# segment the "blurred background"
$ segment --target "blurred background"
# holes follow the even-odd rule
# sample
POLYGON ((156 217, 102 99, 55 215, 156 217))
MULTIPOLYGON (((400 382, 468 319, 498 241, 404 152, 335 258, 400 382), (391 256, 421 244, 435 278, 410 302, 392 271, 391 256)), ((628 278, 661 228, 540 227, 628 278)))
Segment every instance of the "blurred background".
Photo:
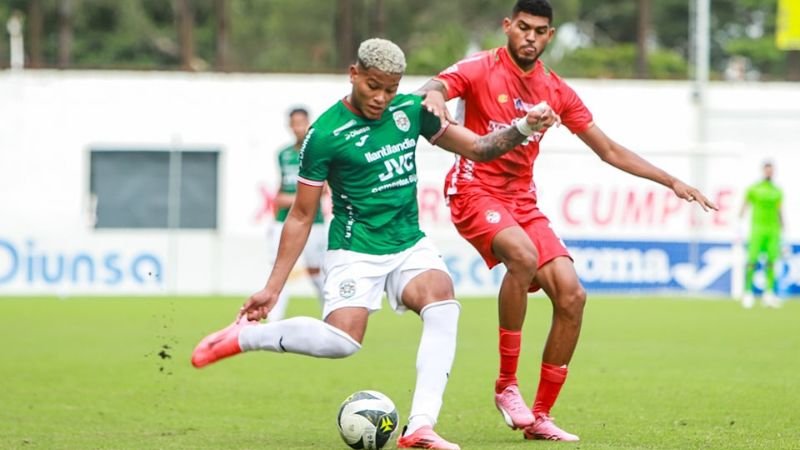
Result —
MULTIPOLYGON (((361 39, 376 36, 391 38, 406 51, 409 66, 400 91, 410 91, 467 54, 505 44, 500 21, 511 12, 512 0, 423 1, 419 0, 264 0, 3 0, 0 4, 0 272, 0 294, 247 294, 261 287, 267 274, 268 233, 273 223, 275 194, 279 184, 276 153, 293 140, 287 126, 290 107, 309 107, 313 119, 350 91, 345 72, 361 39)), ((739 216, 744 190, 760 178, 763 161, 774 161, 776 182, 784 191, 784 240, 778 292, 786 298, 800 293, 800 179, 793 177, 800 164, 800 4, 794 0, 552 0, 557 32, 542 60, 572 84, 605 132, 659 166, 703 190, 721 209, 710 214, 678 200, 666 188, 628 176, 606 165, 565 129, 549 131, 535 170, 542 208, 569 246, 580 275, 590 292, 697 294, 724 298, 741 295, 747 221, 739 216)), ((441 246, 461 296, 495 294, 503 268, 488 272, 475 251, 454 232, 441 192, 453 156, 424 143, 418 148, 419 194, 422 227, 441 246)), ((313 292, 298 266, 292 281, 294 292, 313 292)))
MULTIPOLYGON (((224 0, 4 0, 0 6, 0 18, 5 25, 14 20, 23 22, 25 68, 223 71, 270 73, 339 73, 352 62, 358 42, 371 36, 384 36, 397 42, 408 54, 408 74, 429 75, 440 71, 443 65, 477 50, 505 44, 499 23, 514 3, 509 0, 462 0, 457 2, 416 0, 270 0, 264 1, 224 0)), ((698 10, 695 0, 554 0, 555 24, 559 31, 544 59, 566 77, 599 78, 687 79, 691 77, 698 10)), ((800 50, 792 46, 778 20, 790 21, 789 15, 796 2, 784 1, 784 13, 778 13, 779 0, 716 0, 708 2, 710 13, 709 53, 713 79, 744 80, 800 80, 800 50)), ((0 36, 0 67, 9 68, 9 34, 0 36)))

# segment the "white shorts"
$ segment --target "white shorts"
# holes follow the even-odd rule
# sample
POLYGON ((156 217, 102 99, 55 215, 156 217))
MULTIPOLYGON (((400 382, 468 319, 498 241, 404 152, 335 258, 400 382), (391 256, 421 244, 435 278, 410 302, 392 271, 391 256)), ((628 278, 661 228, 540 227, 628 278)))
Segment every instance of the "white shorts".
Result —
POLYGON ((363 307, 368 309, 370 313, 381 309, 383 293, 386 292, 390 306, 399 314, 405 312, 407 308, 402 302, 402 293, 407 284, 416 276, 423 272, 433 269, 442 271, 450 275, 440 253, 431 240, 425 237, 411 247, 401 252, 387 255, 373 255, 344 250, 331 250, 326 253, 325 264, 324 298, 323 319, 335 310, 346 307, 363 307))
MULTIPOLYGON (((327 250, 327 225, 323 223, 314 223, 312 227, 302 255, 304 262, 306 268, 322 268, 326 250, 327 250)), ((269 255, 269 262, 272 266, 276 259, 280 241, 280 238, 284 223, 282 222, 275 222, 269 232, 269 240, 270 244, 269 255)))

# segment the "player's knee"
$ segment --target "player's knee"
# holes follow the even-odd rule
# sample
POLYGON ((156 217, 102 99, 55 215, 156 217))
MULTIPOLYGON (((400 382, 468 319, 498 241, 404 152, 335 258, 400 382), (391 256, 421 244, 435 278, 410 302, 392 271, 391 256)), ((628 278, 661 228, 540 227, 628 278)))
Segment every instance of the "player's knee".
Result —
POLYGON ((313 355, 319 357, 337 359, 347 357, 353 355, 361 348, 361 344, 353 337, 345 331, 325 322, 327 332, 324 337, 324 340, 319 347, 318 354, 313 355))
POLYGON ((563 319, 579 323, 581 322, 586 300, 586 293, 583 287, 580 285, 560 295, 555 306, 556 314, 560 316, 563 319))
POLYGON ((328 358, 337 359, 348 357, 356 353, 362 346, 350 336, 340 330, 340 333, 334 333, 334 337, 328 340, 326 347, 323 351, 324 354, 319 356, 328 358))
POLYGON ((509 272, 514 276, 523 276, 526 280, 530 280, 535 276, 538 264, 538 255, 534 252, 521 248, 512 252, 504 262, 509 272))

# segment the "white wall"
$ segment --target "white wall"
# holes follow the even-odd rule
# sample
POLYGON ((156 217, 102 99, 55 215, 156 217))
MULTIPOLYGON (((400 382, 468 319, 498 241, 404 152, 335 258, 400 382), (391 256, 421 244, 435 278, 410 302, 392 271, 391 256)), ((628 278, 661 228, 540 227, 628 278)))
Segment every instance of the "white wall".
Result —
MULTIPOLYGON (((42 71, 0 72, 0 293, 248 293, 260 287, 267 276, 265 235, 272 219, 265 207, 276 186, 275 150, 291 141, 284 116, 292 105, 308 105, 314 117, 350 91, 346 76, 328 76, 42 71), (215 231, 166 232, 162 230, 113 231, 92 229, 88 192, 88 157, 90 148, 172 148, 222 148, 220 163, 219 228, 215 231)), ((784 189, 788 238, 800 242, 800 178, 793 173, 800 165, 800 86, 796 84, 710 84, 706 145, 696 145, 699 119, 691 100, 689 82, 602 81, 576 80, 573 85, 606 133, 682 179, 698 185, 722 207, 718 213, 702 214, 696 206, 677 201, 666 188, 630 176, 602 163, 566 129, 549 131, 535 170, 541 205, 563 239, 602 242, 611 241, 727 242, 735 238, 742 191, 760 175, 760 164, 766 157, 776 162, 776 180, 784 189)), ((452 162, 452 155, 423 143, 419 148, 421 221, 459 273, 457 288, 461 295, 495 292, 498 273, 490 274, 481 267, 474 251, 453 231, 441 192, 443 177, 452 162)), ((424 83, 424 78, 407 77, 400 89, 407 92, 424 83)), ((299 270, 293 286, 308 290, 299 270)))

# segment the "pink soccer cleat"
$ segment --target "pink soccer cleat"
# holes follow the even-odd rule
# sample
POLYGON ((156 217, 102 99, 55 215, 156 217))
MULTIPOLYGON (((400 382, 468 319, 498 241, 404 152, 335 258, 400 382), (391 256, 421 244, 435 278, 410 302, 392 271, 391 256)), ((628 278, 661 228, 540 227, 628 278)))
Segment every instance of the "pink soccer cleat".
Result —
MULTIPOLYGON (((406 436, 401 435, 397 442, 397 448, 421 448, 428 449, 451 450, 460 450, 460 446, 456 444, 447 441, 441 437, 429 426, 423 426, 410 435, 406 436)), ((402 433, 405 434, 405 427, 402 433)))
POLYGON ((500 393, 495 395, 495 405, 502 415, 507 425, 513 429, 518 429, 527 427, 534 423, 535 417, 524 401, 520 394, 518 386, 514 385, 509 385, 500 393))
POLYGON ((534 423, 525 429, 524 434, 525 439, 534 440, 568 441, 578 441, 581 439, 577 436, 567 432, 555 425, 553 418, 546 414, 537 414, 534 423))
POLYGON ((223 329, 207 336, 197 345, 193 352, 191 361, 193 366, 197 368, 202 368, 221 359, 232 356, 241 352, 238 339, 240 331, 245 327, 258 324, 258 321, 248 321, 245 319, 238 319, 234 323, 223 329))

